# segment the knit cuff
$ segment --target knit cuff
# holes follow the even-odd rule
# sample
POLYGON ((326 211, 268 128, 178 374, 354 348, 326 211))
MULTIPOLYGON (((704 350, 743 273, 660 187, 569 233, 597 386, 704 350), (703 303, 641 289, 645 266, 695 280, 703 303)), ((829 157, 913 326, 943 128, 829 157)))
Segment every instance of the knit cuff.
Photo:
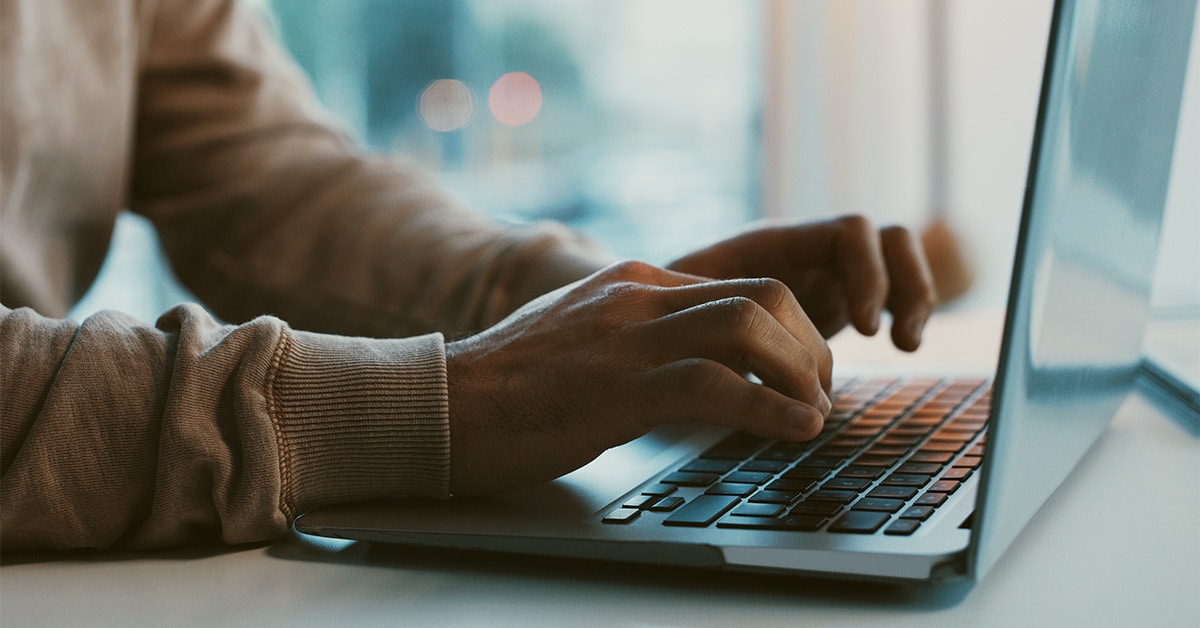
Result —
POLYGON ((440 334, 403 339, 371 339, 334 336, 286 330, 276 353, 268 391, 280 454, 282 510, 289 520, 312 508, 335 503, 405 495, 443 498, 449 494, 450 438, 448 420, 448 394, 444 340, 440 334))

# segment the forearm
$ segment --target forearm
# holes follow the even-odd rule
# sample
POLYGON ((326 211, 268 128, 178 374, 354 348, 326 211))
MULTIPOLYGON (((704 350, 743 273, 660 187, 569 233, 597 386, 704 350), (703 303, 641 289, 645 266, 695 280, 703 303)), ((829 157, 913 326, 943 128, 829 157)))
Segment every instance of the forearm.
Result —
POLYGON ((4 551, 82 547, 159 548, 214 537, 230 543, 270 540, 286 533, 293 517, 309 508, 334 502, 400 495, 444 496, 448 490, 449 458, 444 353, 440 336, 380 341, 293 332, 276 319, 262 318, 238 327, 219 326, 194 305, 169 311, 153 329, 112 312, 95 315, 81 324, 43 318, 28 310, 0 310, 0 337, 3 431, 0 545, 4 551))

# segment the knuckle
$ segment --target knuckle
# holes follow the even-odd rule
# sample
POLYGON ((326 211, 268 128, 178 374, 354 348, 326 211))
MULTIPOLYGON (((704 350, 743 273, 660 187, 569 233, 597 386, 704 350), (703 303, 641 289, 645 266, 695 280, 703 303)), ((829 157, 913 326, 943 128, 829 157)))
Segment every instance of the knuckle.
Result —
POLYGON ((921 290, 916 299, 918 306, 926 311, 931 311, 937 307, 939 300, 934 286, 928 285, 921 290))
POLYGON ((652 275, 655 267, 645 262, 634 260, 624 260, 613 264, 604 269, 601 274, 611 280, 640 281, 652 275))
POLYGON ((875 228, 871 220, 862 214, 850 214, 840 218, 840 222, 845 230, 856 235, 863 235, 873 233, 875 228))
POLYGON ((794 299, 790 288, 783 282, 777 279, 768 277, 768 278, 753 279, 753 287, 755 291, 759 296, 758 301, 769 308, 776 308, 784 305, 794 299))
POLYGON ((735 296, 718 301, 714 305, 718 310, 719 315, 727 326, 737 333, 750 332, 758 327, 762 309, 753 299, 741 296, 735 296))
POLYGON ((596 296, 594 313, 598 329, 607 332, 615 331, 644 320, 650 316, 646 306, 651 298, 648 286, 634 282, 623 281, 605 285, 596 296))

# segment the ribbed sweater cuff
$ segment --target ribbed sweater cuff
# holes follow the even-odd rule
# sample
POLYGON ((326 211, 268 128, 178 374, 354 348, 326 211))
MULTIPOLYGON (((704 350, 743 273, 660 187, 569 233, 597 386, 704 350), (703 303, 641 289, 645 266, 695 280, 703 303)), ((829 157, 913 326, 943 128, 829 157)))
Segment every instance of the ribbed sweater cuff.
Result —
POLYGON ((363 339, 290 331, 286 331, 277 353, 269 391, 280 454, 283 513, 290 519, 310 509, 327 504, 401 495, 439 497, 448 496, 450 443, 448 420, 448 395, 444 341, 440 334, 403 339, 363 339))

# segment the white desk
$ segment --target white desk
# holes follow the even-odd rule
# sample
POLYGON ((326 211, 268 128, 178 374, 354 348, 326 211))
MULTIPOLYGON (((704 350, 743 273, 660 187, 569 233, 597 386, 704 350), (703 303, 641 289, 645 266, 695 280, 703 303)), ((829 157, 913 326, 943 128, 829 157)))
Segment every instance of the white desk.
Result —
MULTIPOLYGON (((142 554, 79 554, 5 557, 0 572, 0 622, 4 627, 95 625, 370 625, 554 624, 559 625, 795 625, 1133 626, 1200 626, 1200 442, 1140 395, 1133 396, 1052 502, 1031 523, 981 584, 918 589, 609 564, 400 548, 320 540, 296 535, 269 547, 195 550, 142 554)), ((927 361, 959 356, 966 327, 961 319, 936 326, 927 333, 927 361)), ((854 359, 893 359, 876 344, 839 339, 839 354, 854 359)))

